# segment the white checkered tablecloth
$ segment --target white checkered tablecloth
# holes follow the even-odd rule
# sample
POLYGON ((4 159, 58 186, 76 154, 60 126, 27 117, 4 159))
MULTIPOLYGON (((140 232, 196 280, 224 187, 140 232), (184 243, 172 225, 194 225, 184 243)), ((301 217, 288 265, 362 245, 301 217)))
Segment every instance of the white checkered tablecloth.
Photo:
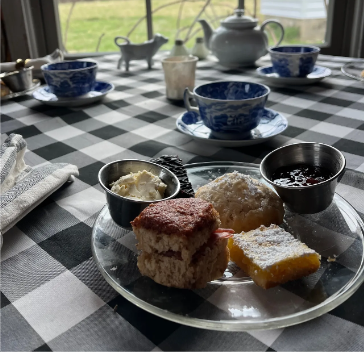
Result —
MULTIPOLYGON (((174 350, 232 350, 277 351, 296 350, 313 351, 364 350, 364 284, 351 298, 329 313, 306 323, 283 329, 254 332, 219 332, 188 327, 167 321, 145 312, 117 294, 105 281, 97 269, 91 253, 91 229, 99 212, 105 204, 105 197, 97 181, 97 173, 104 164, 117 159, 131 158, 146 159, 164 154, 178 154, 185 163, 216 160, 221 161, 231 160, 258 163, 270 151, 282 145, 300 141, 322 142, 335 146, 345 154, 348 169, 336 190, 364 216, 364 127, 364 84, 346 78, 340 71, 341 65, 351 59, 321 56, 318 64, 333 69, 332 76, 317 84, 308 86, 279 87, 269 84, 272 89, 267 106, 280 112, 289 120, 289 127, 283 134, 263 144, 249 147, 225 149, 200 144, 175 129, 176 118, 184 111, 183 105, 173 105, 165 99, 165 87, 160 62, 155 63, 154 69, 148 71, 144 62, 132 64, 129 73, 115 69, 119 56, 112 55, 99 59, 98 79, 114 83, 115 89, 101 103, 73 109, 52 107, 40 104, 29 95, 1 103, 1 140, 11 133, 23 134, 29 149, 25 156, 26 163, 31 166, 47 163, 71 163, 79 166, 80 176, 71 184, 63 186, 4 235, 4 243, 1 254, 1 350, 6 351, 75 351, 174 350)), ((253 70, 226 70, 210 60, 197 63, 196 84, 219 80, 246 80, 265 83, 253 70)))

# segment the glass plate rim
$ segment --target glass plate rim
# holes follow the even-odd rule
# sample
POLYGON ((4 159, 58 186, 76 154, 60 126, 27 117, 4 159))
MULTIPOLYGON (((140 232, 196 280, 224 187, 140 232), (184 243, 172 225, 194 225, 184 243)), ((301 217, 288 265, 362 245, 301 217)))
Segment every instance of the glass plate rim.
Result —
MULTIPOLYGON (((240 321, 228 320, 212 321, 179 315, 154 306, 131 294, 121 286, 117 285, 109 275, 103 268, 99 262, 93 245, 94 241, 95 225, 106 207, 107 203, 99 213, 92 230, 91 245, 93 257, 99 270, 106 281, 120 294, 129 301, 145 311, 170 321, 197 328, 221 331, 242 331, 267 330, 287 327, 308 321, 318 317, 332 310, 344 302, 355 293, 364 281, 364 257, 362 257, 361 263, 359 269, 350 281, 339 291, 323 302, 315 306, 297 313, 292 314, 281 317, 262 320, 258 321, 254 320, 248 320, 240 321)), ((259 170, 259 164, 229 161, 213 161, 209 162, 197 162, 184 165, 186 169, 197 167, 222 165, 220 166, 238 166, 251 167, 259 170)), ((334 194, 350 208, 363 233, 364 233, 364 223, 352 205, 337 193, 334 194)))
POLYGON ((348 77, 349 77, 358 81, 364 82, 364 78, 359 77, 359 76, 354 75, 346 71, 346 70, 349 66, 350 65, 358 63, 364 63, 364 61, 352 61, 347 63, 341 67, 341 72, 348 77))
POLYGON ((35 79, 32 80, 33 86, 25 90, 18 92, 11 93, 7 95, 0 98, 1 101, 5 101, 10 100, 14 98, 22 96, 35 90, 36 88, 40 87, 41 83, 40 79, 33 78, 35 79))

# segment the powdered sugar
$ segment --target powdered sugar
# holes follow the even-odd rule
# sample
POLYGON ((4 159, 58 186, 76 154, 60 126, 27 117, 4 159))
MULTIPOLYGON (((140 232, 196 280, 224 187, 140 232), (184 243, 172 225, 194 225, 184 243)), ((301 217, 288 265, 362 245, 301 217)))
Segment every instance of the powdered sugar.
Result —
POLYGON ((282 202, 275 192, 264 184, 248 175, 242 174, 236 171, 222 175, 213 181, 203 186, 196 191, 196 197, 203 199, 212 204, 219 213, 222 226, 232 228, 237 232, 253 229, 262 224, 267 226, 272 223, 279 224, 282 222, 284 211, 282 202))
POLYGON ((225 174, 218 180, 218 184, 220 182, 226 182, 232 186, 235 182, 240 181, 241 181, 245 182, 250 193, 250 194, 254 195, 257 193, 261 193, 261 191, 258 187, 258 186, 262 186, 262 183, 248 175, 242 174, 235 170, 231 173, 229 174, 225 174))
POLYGON ((315 254, 316 252, 308 247, 304 244, 293 237, 292 235, 276 225, 271 225, 270 227, 260 226, 262 227, 244 234, 233 235, 234 244, 238 246, 244 251, 244 255, 250 259, 255 264, 264 269, 268 269, 272 266, 284 260, 291 258, 303 257, 310 254, 315 254))
POLYGON ((234 205, 237 213, 244 213, 252 209, 261 209, 266 206, 267 206, 269 201, 273 201, 269 193, 274 193, 262 183, 248 175, 242 174, 236 171, 225 174, 217 178, 211 182, 198 189, 197 196, 211 203, 216 207, 223 207, 227 199, 229 203, 234 205))

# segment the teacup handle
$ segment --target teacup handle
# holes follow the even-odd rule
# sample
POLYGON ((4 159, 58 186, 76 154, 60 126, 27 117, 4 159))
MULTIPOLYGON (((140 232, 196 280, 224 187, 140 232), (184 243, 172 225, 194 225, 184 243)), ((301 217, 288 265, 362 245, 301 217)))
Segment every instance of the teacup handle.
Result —
POLYGON ((263 33, 266 26, 267 25, 271 23, 275 23, 279 26, 281 30, 281 34, 280 38, 276 44, 273 46, 278 46, 282 41, 284 37, 285 33, 284 27, 283 26, 279 21, 275 20, 267 20, 263 22, 260 28, 260 29, 263 33))
POLYGON ((184 102, 185 106, 188 111, 193 111, 199 113, 199 109, 196 107, 191 106, 189 99, 195 99, 195 95, 186 87, 184 93, 184 102))

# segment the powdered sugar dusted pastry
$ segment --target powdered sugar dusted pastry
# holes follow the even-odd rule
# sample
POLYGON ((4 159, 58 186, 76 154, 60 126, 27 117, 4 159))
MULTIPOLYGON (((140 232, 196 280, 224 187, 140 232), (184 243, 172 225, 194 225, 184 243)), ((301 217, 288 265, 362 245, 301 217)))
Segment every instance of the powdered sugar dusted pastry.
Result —
POLYGON ((138 242, 137 247, 140 252, 137 264, 141 274, 149 277, 162 285, 180 288, 202 288, 209 282, 222 276, 227 266, 229 259, 229 251, 227 247, 227 241, 233 231, 229 230, 219 229, 220 224, 219 215, 211 204, 201 199, 189 198, 182 198, 159 202, 150 205, 131 223, 138 242))
POLYGON ((249 231, 257 228, 261 225, 282 224, 284 213, 283 202, 274 191, 259 181, 248 176, 235 171, 232 173, 228 173, 199 188, 196 193, 196 197, 210 202, 219 213, 222 227, 231 228, 236 232, 249 231))
POLYGON ((235 263, 251 277, 256 284, 266 289, 293 280, 309 275, 317 271, 320 266, 320 255, 303 243, 293 237, 292 235, 276 225, 272 225, 269 227, 262 226, 246 233, 236 234, 229 240, 229 246, 231 258, 235 263))

